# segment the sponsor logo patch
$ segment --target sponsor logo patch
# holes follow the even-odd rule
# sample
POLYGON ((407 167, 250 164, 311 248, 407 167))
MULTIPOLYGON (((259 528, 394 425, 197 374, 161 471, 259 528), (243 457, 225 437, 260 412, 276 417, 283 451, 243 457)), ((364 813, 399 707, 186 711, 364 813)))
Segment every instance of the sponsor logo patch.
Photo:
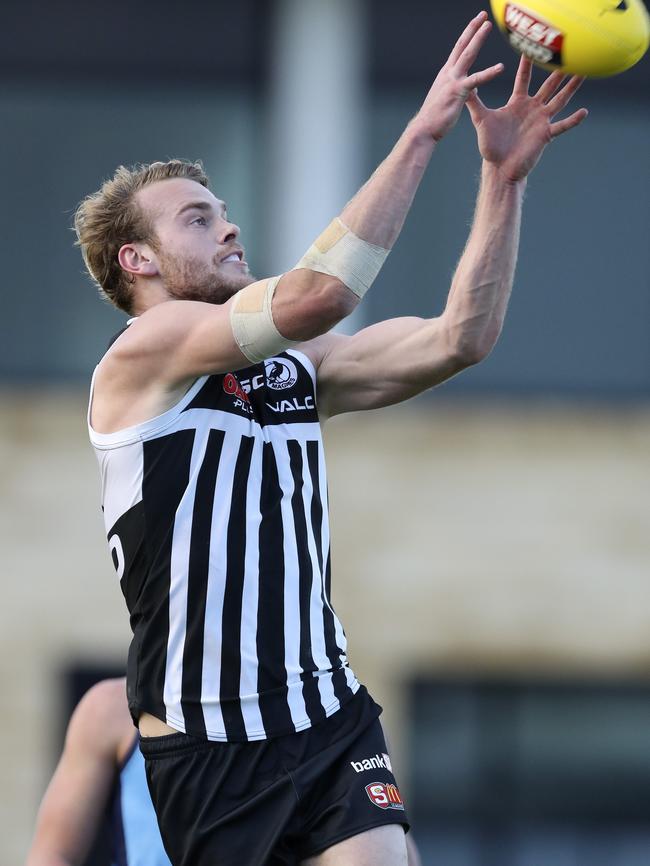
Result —
POLYGON ((276 390, 285 390, 293 386, 296 382, 298 378, 297 368, 291 359, 281 358, 274 357, 264 361, 266 381, 269 388, 276 390))
POLYGON ((240 382, 241 388, 247 393, 245 394, 250 394, 252 390, 258 389, 264 386, 264 376, 260 374, 249 379, 241 379, 240 382))
POLYGON ((287 399, 279 400, 274 403, 267 403, 268 408, 277 413, 314 410, 315 408, 314 398, 308 394, 304 399, 303 404, 296 396, 291 400, 287 399))
POLYGON ((223 389, 225 393, 234 397, 234 406, 248 413, 252 413, 252 407, 248 395, 241 386, 236 377, 232 373, 228 373, 224 376, 223 383, 223 389))
POLYGON ((395 784, 387 784, 380 782, 368 784, 365 789, 372 803, 383 810, 391 809, 404 811, 404 805, 399 790, 395 784))
POLYGON ((361 761, 351 761, 350 764, 357 774, 372 769, 378 769, 382 768, 392 772, 392 767, 390 759, 386 753, 382 753, 381 755, 377 754, 373 757, 364 759, 361 761))
POLYGON ((563 33, 538 17, 515 4, 507 3, 505 10, 504 19, 509 41, 513 48, 529 57, 534 61, 542 63, 562 65, 562 50, 565 37, 563 33))

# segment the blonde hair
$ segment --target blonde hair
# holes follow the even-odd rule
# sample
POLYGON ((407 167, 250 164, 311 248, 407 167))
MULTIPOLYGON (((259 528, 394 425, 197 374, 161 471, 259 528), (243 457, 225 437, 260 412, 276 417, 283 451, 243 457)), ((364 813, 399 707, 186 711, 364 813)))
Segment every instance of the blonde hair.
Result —
POLYGON ((208 187, 209 181, 201 163, 177 159, 129 167, 119 166, 112 177, 104 182, 100 189, 83 200, 75 212, 74 223, 77 239, 87 270, 98 288, 101 295, 126 313, 132 313, 132 276, 123 270, 118 261, 119 250, 124 244, 136 242, 155 242, 154 232, 149 218, 135 200, 135 194, 144 187, 157 181, 174 178, 187 178, 208 187))

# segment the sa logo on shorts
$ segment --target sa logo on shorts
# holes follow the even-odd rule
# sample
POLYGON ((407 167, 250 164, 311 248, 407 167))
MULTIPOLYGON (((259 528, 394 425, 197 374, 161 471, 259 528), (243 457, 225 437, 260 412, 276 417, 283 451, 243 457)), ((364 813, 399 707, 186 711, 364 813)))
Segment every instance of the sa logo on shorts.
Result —
POLYGON ((404 810, 404 805, 397 786, 393 784, 377 783, 372 783, 364 787, 372 803, 383 810, 390 809, 404 810))

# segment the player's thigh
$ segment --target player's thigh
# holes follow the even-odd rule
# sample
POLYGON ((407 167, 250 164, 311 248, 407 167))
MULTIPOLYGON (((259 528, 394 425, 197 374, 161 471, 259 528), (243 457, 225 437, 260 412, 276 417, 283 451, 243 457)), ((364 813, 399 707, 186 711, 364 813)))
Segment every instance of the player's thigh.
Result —
POLYGON ((404 829, 401 825, 395 824, 373 828, 337 843, 321 853, 302 861, 301 866, 407 866, 407 852, 404 829))

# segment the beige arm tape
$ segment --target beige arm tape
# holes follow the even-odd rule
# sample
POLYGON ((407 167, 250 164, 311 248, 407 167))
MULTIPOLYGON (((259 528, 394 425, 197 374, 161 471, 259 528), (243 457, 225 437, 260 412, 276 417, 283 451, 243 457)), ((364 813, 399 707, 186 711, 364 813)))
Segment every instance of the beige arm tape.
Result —
POLYGON ((380 270, 390 250, 369 243, 356 236, 339 218, 335 218, 309 249, 293 270, 303 268, 335 276, 356 295, 361 298, 370 287, 380 270))
POLYGON ((264 281, 253 283, 238 292, 231 308, 230 321, 234 337, 243 354, 252 362, 256 363, 273 356, 297 343, 282 336, 276 328, 272 315, 272 299, 277 285, 283 274, 264 281))

